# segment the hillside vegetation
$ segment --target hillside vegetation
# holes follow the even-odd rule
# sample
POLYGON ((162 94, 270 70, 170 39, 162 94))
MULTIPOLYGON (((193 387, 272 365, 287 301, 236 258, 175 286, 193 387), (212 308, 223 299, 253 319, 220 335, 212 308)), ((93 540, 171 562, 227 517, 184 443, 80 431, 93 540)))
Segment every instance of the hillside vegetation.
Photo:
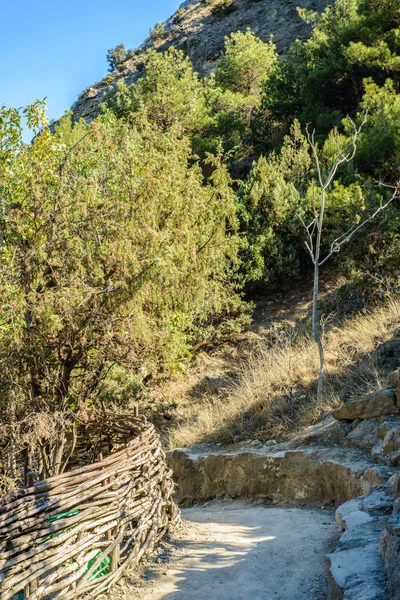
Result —
POLYGON ((327 360, 324 399, 323 403, 317 403, 318 352, 305 322, 300 322, 296 328, 288 327, 287 323, 271 322, 268 330, 262 335, 246 341, 246 351, 239 354, 239 359, 227 359, 220 367, 218 374, 219 387, 214 387, 205 381, 207 371, 201 368, 185 393, 171 393, 172 398, 167 410, 177 413, 165 436, 171 449, 205 442, 209 444, 229 444, 257 439, 264 441, 285 439, 304 430, 343 402, 386 387, 389 374, 397 366, 400 359, 400 304, 397 298, 380 307, 348 319, 340 325, 331 324, 325 338, 325 347, 327 360))
MULTIPOLYGON (((100 409, 122 410, 147 397, 152 387, 185 371, 199 346, 233 336, 250 322, 254 291, 270 294, 285 284, 294 288, 312 267, 305 245, 304 223, 312 221, 321 196, 315 161, 305 132, 315 130, 320 167, 326 171, 337 151, 346 147, 356 126, 361 126, 354 159, 342 166, 328 191, 322 250, 327 253, 335 240, 364 220, 391 197, 400 175, 400 10, 397 0, 339 0, 321 14, 303 10, 302 16, 311 27, 310 39, 293 43, 287 56, 279 60, 273 39, 263 43, 250 29, 227 36, 223 55, 211 75, 201 80, 186 55, 173 47, 162 53, 151 49, 142 55, 146 75, 130 87, 123 82, 104 104, 102 114, 92 122, 73 122, 67 114, 54 129, 47 127, 44 104, 36 101, 22 112, 5 106, 0 109, 0 398, 3 476, 18 482, 23 459, 39 477, 56 474, 66 468, 87 412, 100 409), (21 142, 22 118, 26 119, 35 137, 31 145, 21 142)), ((397 198, 343 247, 330 264, 333 273, 342 275, 359 299, 357 309, 393 299, 371 317, 358 317, 334 337, 328 332, 328 349, 338 355, 329 365, 330 375, 339 375, 394 332, 398 311, 400 232, 399 202, 397 198), (362 334, 367 340, 360 353, 347 341, 362 334)), ((244 435, 262 430, 275 436, 281 426, 263 427, 275 410, 286 423, 286 408, 273 404, 277 386, 291 365, 291 348, 295 347, 307 376, 295 368, 284 385, 311 386, 315 375, 313 347, 307 329, 300 337, 284 339, 261 352, 227 404, 212 406, 209 421, 180 436, 179 442, 196 441, 222 427, 221 439, 230 439, 226 424, 255 404, 264 404, 256 422, 244 435)), ((326 393, 338 397, 351 376, 344 373, 326 393)), ((222 16, 234 2, 214 1, 215 16, 222 16)), ((288 412, 306 414, 298 399, 288 412)), ((374 384, 366 376, 364 388, 374 384)))

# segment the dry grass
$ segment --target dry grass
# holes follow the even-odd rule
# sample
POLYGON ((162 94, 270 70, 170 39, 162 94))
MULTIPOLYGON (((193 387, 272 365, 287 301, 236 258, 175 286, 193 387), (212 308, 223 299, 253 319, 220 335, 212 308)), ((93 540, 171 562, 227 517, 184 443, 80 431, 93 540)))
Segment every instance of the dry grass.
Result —
POLYGON ((261 344, 249 359, 242 364, 236 380, 232 381, 228 391, 216 396, 206 394, 201 401, 188 402, 184 408, 184 417, 169 430, 169 447, 181 447, 204 441, 228 443, 246 439, 270 439, 286 436, 314 422, 332 408, 351 398, 386 386, 388 374, 400 361, 400 300, 396 299, 369 313, 352 318, 340 327, 332 326, 325 337, 327 367, 324 404, 318 406, 316 402, 316 381, 318 370, 318 357, 315 345, 308 333, 285 332, 269 345, 261 344))

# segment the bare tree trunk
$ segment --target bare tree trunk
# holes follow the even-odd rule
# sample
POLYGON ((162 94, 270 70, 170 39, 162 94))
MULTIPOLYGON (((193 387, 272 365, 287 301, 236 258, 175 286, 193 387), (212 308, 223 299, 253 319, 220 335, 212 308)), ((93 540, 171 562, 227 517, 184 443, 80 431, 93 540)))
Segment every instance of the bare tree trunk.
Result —
POLYGON ((61 473, 64 465, 66 466, 66 462, 64 458, 64 453, 68 442, 67 429, 68 425, 67 418, 67 400, 70 384, 71 374, 76 360, 70 356, 67 359, 61 369, 61 373, 56 392, 58 399, 58 418, 56 426, 56 431, 57 435, 52 452, 51 461, 52 475, 57 475, 61 473))
POLYGON ((325 361, 323 342, 321 337, 319 324, 319 282, 320 260, 320 256, 322 235, 322 231, 324 219, 326 195, 324 186, 322 186, 321 193, 321 204, 318 218, 316 222, 317 230, 317 236, 315 248, 314 267, 313 309, 313 332, 315 340, 318 346, 320 364, 317 391, 317 401, 319 405, 322 402, 323 396, 324 381, 325 361))
POLYGON ((319 327, 319 307, 318 303, 319 299, 319 263, 315 261, 314 268, 314 279, 313 296, 312 319, 313 334, 318 347, 320 364, 318 381, 317 392, 317 402, 321 404, 323 397, 324 380, 325 366, 325 360, 324 349, 319 327))
POLYGON ((319 209, 314 203, 314 218, 309 226, 304 223, 308 240, 305 244, 314 265, 314 275, 312 319, 313 334, 318 347, 320 364, 317 391, 317 402, 321 403, 323 399, 325 364, 325 357, 322 337, 320 332, 319 313, 319 277, 320 267, 335 253, 339 251, 342 245, 346 242, 362 227, 371 220, 392 201, 397 191, 397 187, 392 197, 385 205, 381 204, 379 208, 367 219, 338 238, 332 243, 330 251, 326 257, 321 260, 321 248, 322 234, 326 204, 326 193, 335 177, 339 166, 344 163, 350 163, 355 155, 358 136, 367 119, 366 112, 359 128, 354 124, 354 132, 350 142, 342 149, 336 142, 337 152, 325 178, 324 177, 318 154, 318 149, 315 140, 315 130, 311 135, 308 128, 306 128, 308 140, 314 156, 318 178, 318 182, 321 190, 321 203, 319 209))

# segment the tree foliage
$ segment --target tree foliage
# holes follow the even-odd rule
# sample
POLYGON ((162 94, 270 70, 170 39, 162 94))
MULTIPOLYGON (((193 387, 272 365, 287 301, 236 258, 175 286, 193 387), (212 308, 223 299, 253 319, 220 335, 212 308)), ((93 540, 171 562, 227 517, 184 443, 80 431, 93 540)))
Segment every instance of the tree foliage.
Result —
POLYGON ((118 117, 127 117, 145 108, 149 119, 164 131, 177 124, 187 131, 195 130, 205 116, 205 109, 203 88, 197 74, 193 72, 190 60, 181 52, 172 48, 162 54, 152 50, 143 57, 146 70, 146 77, 140 80, 137 85, 127 86, 122 83, 116 96, 111 99, 110 105, 118 117))
POLYGON ((272 41, 265 43, 255 36, 252 30, 248 29, 243 33, 239 31, 230 35, 225 38, 225 50, 216 72, 216 80, 221 89, 240 93, 246 96, 254 95, 259 97, 262 85, 266 83, 271 72, 277 61, 277 55, 274 43, 272 41))
POLYGON ((127 59, 128 55, 124 44, 120 44, 115 47, 107 51, 106 57, 109 67, 107 71, 112 72, 119 68, 127 59))
MULTIPOLYGON (((272 86, 265 86, 264 103, 277 119, 298 116, 303 122, 311 122, 320 130, 327 130, 334 125, 338 125, 341 119, 358 107, 363 93, 363 80, 367 77, 372 77, 376 83, 382 85, 387 77, 392 77, 397 89, 400 80, 399 43, 398 29, 400 24, 399 7, 391 0, 339 0, 329 7, 321 15, 311 14, 311 22, 313 28, 311 37, 304 42, 295 42, 292 46, 289 59, 278 63, 272 78, 272 86)), ((302 11, 303 18, 310 20, 310 14, 302 11)))
POLYGON ((245 251, 243 261, 248 279, 274 283, 278 276, 292 276, 297 274, 298 266, 298 259, 295 247, 291 238, 296 236, 296 212, 299 207, 299 195, 293 184, 286 182, 284 176, 275 166, 273 162, 269 162, 262 156, 253 166, 247 179, 240 189, 239 196, 242 207, 242 220, 248 239, 248 246, 245 251))
MULTIPOLYGON (((0 380, 3 401, 12 393, 17 395, 19 409, 26 415, 31 411, 63 415, 97 404, 111 373, 118 367, 133 375, 143 368, 150 373, 164 368, 174 369, 187 357, 193 342, 212 335, 219 326, 226 329, 240 311, 241 300, 235 291, 238 247, 236 201, 226 169, 219 157, 211 158, 214 174, 205 186, 198 164, 190 162, 190 146, 185 138, 164 134, 144 119, 128 126, 109 112, 89 126, 79 122, 73 129, 67 116, 54 135, 45 130, 30 146, 22 146, 17 136, 16 142, 21 151, 12 153, 10 165, 3 182, 4 244, 0 257, 1 316, 0 347, 2 368, 0 380)), ((42 472, 53 473, 60 470, 67 440, 64 431, 58 431, 58 442, 42 466, 42 472)))
MULTIPOLYGON (((321 14, 302 10, 301 14, 311 27, 310 39, 293 43, 288 56, 278 59, 273 41, 263 42, 250 31, 231 33, 213 73, 202 81, 183 52, 170 47, 164 54, 151 49, 143 54, 144 76, 132 86, 122 85, 108 98, 102 115, 90 123, 74 123, 67 114, 52 131, 47 128, 43 101, 37 101, 22 111, 0 107, 0 402, 9 455, 9 473, 15 473, 16 434, 27 451, 34 453, 37 472, 42 475, 62 470, 72 449, 77 415, 96 406, 125 405, 140 392, 144 380, 182 370, 197 344, 237 330, 248 318, 249 308, 240 295, 257 284, 270 291, 288 280, 292 286, 307 266, 302 221, 308 224, 315 220, 321 190, 317 169, 304 133, 306 124, 316 131, 313 145, 323 177, 340 149, 346 146, 353 127, 367 119, 359 135, 354 160, 345 162, 325 191, 325 209, 320 251, 328 255, 337 238, 385 204, 392 191, 378 183, 398 181, 400 160, 399 41, 400 14, 397 0, 339 0, 321 14), (21 133, 24 119, 34 134, 33 144, 23 144, 21 133)), ((391 290, 399 289, 400 217, 397 197, 386 208, 367 221, 356 241, 348 239, 341 249, 341 261, 332 264, 375 295, 374 283, 384 280, 391 290)), ((110 70, 121 69, 132 54, 121 44, 107 53, 110 70)), ((164 25, 152 31, 157 40, 163 36, 164 25)))

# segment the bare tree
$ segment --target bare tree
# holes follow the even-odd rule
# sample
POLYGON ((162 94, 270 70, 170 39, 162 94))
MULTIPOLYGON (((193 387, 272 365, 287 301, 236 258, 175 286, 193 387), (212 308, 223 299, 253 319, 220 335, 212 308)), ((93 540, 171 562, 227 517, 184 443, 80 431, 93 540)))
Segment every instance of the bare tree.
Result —
POLYGON ((307 233, 307 240, 305 244, 309 253, 314 266, 313 305, 312 303, 312 322, 313 334, 318 346, 320 365, 317 392, 317 402, 322 402, 325 368, 325 358, 323 341, 320 328, 319 302, 319 279, 320 269, 333 255, 338 253, 343 245, 353 237, 357 232, 391 204, 395 198, 400 197, 400 180, 393 186, 384 186, 393 189, 392 197, 384 203, 381 199, 380 204, 374 212, 360 223, 354 226, 333 241, 326 256, 321 258, 321 246, 326 205, 326 194, 336 175, 340 164, 351 162, 354 158, 360 133, 367 120, 366 112, 359 127, 353 122, 354 131, 350 141, 342 149, 337 141, 333 139, 337 151, 327 171, 324 170, 321 164, 315 139, 315 129, 311 134, 308 125, 306 129, 308 139, 315 161, 320 192, 320 206, 314 205, 314 218, 309 225, 302 221, 307 233))

